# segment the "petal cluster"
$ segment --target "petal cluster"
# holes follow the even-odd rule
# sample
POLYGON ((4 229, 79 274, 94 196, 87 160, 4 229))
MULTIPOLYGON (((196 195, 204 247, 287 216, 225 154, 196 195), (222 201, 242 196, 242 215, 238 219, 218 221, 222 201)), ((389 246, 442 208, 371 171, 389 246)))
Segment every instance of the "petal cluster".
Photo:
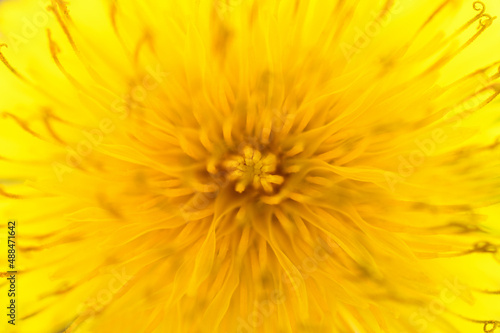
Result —
POLYGON ((500 69, 497 21, 500 6, 492 1, 445 1, 203 0, 134 1, 130 0, 5 1, 0 4, 0 49, 2 97, 0 127, 0 211, 20 221, 19 244, 20 315, 17 332, 168 332, 183 333, 310 332, 411 333, 494 332, 500 330, 499 296, 500 230, 497 219, 500 198, 498 96, 500 92, 500 69))

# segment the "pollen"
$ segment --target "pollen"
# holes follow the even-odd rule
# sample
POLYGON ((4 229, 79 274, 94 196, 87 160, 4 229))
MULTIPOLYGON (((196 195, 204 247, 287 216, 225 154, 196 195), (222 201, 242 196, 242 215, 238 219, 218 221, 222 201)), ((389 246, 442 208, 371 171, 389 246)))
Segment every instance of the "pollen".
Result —
POLYGON ((264 153, 257 149, 255 149, 250 146, 245 146, 240 155, 231 155, 223 164, 228 174, 228 180, 235 182, 234 190, 241 193, 250 187, 256 190, 263 190, 267 193, 271 193, 275 191, 276 186, 284 183, 284 176, 277 174, 278 166, 278 159, 276 155, 270 152, 264 153))

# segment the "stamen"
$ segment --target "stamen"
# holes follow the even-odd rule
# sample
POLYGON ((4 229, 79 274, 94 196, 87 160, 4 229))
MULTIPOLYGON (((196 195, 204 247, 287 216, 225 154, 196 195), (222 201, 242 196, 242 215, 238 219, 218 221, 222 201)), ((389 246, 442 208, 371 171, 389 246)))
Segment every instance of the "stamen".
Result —
POLYGON ((57 134, 50 123, 50 118, 46 115, 44 115, 43 118, 43 122, 49 133, 56 141, 62 144, 66 144, 65 143, 57 134))
POLYGON ((54 114, 50 109, 46 108, 45 107, 42 111, 44 116, 45 117, 52 120, 56 121, 69 126, 80 129, 88 129, 88 127, 75 123, 72 122, 62 118, 54 114))
POLYGON ((474 4, 474 10, 480 10, 480 13, 474 17, 472 22, 479 20, 478 32, 477 32, 455 51, 450 54, 444 56, 433 64, 430 68, 423 73, 423 76, 437 69, 441 68, 455 57, 475 41, 493 22, 496 18, 488 14, 484 14, 485 10, 485 4, 477 0, 474 4))
POLYGON ((61 9, 64 14, 66 18, 66 19, 70 20, 69 14, 69 10, 67 6, 68 4, 68 2, 63 0, 52 0, 53 5, 55 2, 60 9, 61 9))
POLYGON ((435 17, 450 3, 450 0, 444 0, 441 4, 428 18, 417 31, 415 35, 411 38, 409 43, 410 43, 417 38, 427 25, 430 24, 435 17))
POLYGON ((42 137, 37 133, 30 129, 25 121, 20 119, 20 118, 13 114, 12 113, 5 112, 1 115, 5 118, 9 117, 15 120, 22 129, 34 136, 40 139, 42 139, 42 137))
POLYGON ((477 292, 485 294, 494 295, 500 295, 500 290, 496 290, 494 291, 478 289, 473 289, 477 292))
POLYGON ((140 40, 138 41, 134 51, 133 59, 135 64, 137 65, 138 63, 140 52, 143 46, 146 44, 150 47, 151 50, 154 50, 154 47, 152 35, 149 30, 146 30, 140 40))
POLYGON ((228 172, 228 179, 236 182, 235 189, 237 192, 242 193, 250 186, 257 190, 262 188, 266 192, 271 194, 274 190, 273 185, 280 185, 284 182, 284 178, 282 176, 274 174, 277 169, 277 158, 274 154, 269 153, 264 156, 262 154, 259 150, 256 150, 249 146, 248 146, 243 149, 243 156, 233 156, 222 164, 228 172))
POLYGON ((84 59, 82 54, 79 50, 66 24, 63 20, 57 8, 53 5, 47 7, 47 10, 53 12, 66 37, 72 48, 81 62, 85 67, 88 72, 96 81, 101 82, 105 82, 93 69, 84 59))
POLYGON ((447 229, 451 227, 453 228, 457 228, 458 230, 454 233, 459 234, 464 234, 477 232, 480 233, 484 233, 484 229, 483 231, 479 226, 460 223, 456 222, 453 222, 446 225, 433 227, 429 229, 434 230, 438 230, 447 229))
POLYGON ((481 242, 475 243, 473 249, 470 250, 464 253, 490 253, 494 254, 497 253, 498 249, 498 245, 495 245, 489 242, 485 241, 486 242, 481 242))
POLYGON ((468 318, 450 311, 450 313, 460 318, 473 323, 483 324, 483 331, 486 333, 491 333, 495 332, 497 328, 500 328, 500 321, 492 320, 477 320, 468 318))
POLYGON ((68 105, 60 100, 53 94, 46 91, 39 85, 28 80, 22 75, 14 68, 12 66, 7 60, 1 51, 2 46, 3 47, 8 47, 8 45, 6 44, 0 44, 0 61, 2 61, 7 68, 18 78, 29 86, 34 89, 38 92, 59 104, 65 107, 69 107, 68 105))
MULTIPOLYGON (((52 5, 53 6, 48 6, 47 9, 48 10, 53 12, 59 24, 63 30, 63 31, 75 53, 80 54, 80 52, 77 47, 66 24, 64 22, 59 12, 56 7, 52 5)), ((56 0, 52 0, 53 2, 56 0)))
POLYGON ((14 194, 9 193, 5 191, 4 190, 1 186, 0 188, 0 195, 8 198, 15 199, 24 199, 25 197, 20 195, 14 194))
POLYGON ((110 10, 110 17, 113 30, 116 36, 124 51, 130 56, 130 52, 126 46, 124 41, 118 29, 117 23, 116 19, 118 10, 117 2, 116 0, 112 0, 110 10))
POLYGON ((473 9, 480 12, 478 14, 463 25, 454 33, 450 36, 444 44, 448 43, 448 42, 453 40, 457 37, 473 24, 475 22, 479 19, 480 21, 483 16, 490 16, 486 14, 484 14, 486 9, 486 5, 480 1, 477 1, 473 3, 473 9))
POLYGON ((85 88, 74 78, 65 70, 57 56, 61 51, 61 50, 57 44, 52 38, 52 34, 50 29, 47 29, 47 36, 48 38, 51 55, 54 61, 59 69, 68 80, 77 88, 81 90, 85 91, 85 88))
POLYGON ((8 45, 6 44, 0 44, 0 59, 4 64, 14 75, 20 79, 25 82, 27 82, 27 80, 14 68, 11 65, 7 60, 1 51, 1 48, 4 47, 8 47, 8 45))
POLYGON ((446 122, 444 123, 449 123, 453 121, 453 119, 464 118, 473 113, 483 108, 495 99, 500 93, 500 83, 495 83, 484 87, 478 91, 466 97, 454 105, 441 110, 437 112, 431 116, 421 121, 420 125, 430 124, 431 122, 440 120, 446 122), (479 95, 489 91, 493 91, 493 93, 487 98, 481 102, 476 104, 475 105, 460 112, 457 112, 451 120, 447 118, 443 118, 457 108, 462 108, 466 105, 468 105, 467 101, 476 101, 479 95))
POLYGON ((490 77, 487 76, 487 71, 496 66, 500 65, 499 61, 496 62, 490 65, 479 69, 459 79, 447 86, 443 91, 447 91, 456 86, 468 80, 469 79, 475 78, 477 76, 481 76, 478 80, 484 79, 486 84, 494 80, 500 76, 500 67, 497 72, 498 73, 496 73, 490 77))

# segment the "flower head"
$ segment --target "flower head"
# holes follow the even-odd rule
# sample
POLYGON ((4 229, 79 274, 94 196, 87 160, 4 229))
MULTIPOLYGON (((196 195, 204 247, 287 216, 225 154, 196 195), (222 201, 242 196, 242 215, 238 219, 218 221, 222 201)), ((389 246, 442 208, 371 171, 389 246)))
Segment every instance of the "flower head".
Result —
POLYGON ((2 211, 18 221, 19 279, 19 332, 390 332, 494 332, 500 329, 499 295, 500 229, 496 220, 500 195, 497 96, 500 92, 500 62, 496 53, 498 4, 455 0, 431 1, 215 0, 130 1, 126 0, 10 1, 1 4, 0 34, 5 43, 0 49, 3 100, 0 139, 5 147, 0 156, 2 211))

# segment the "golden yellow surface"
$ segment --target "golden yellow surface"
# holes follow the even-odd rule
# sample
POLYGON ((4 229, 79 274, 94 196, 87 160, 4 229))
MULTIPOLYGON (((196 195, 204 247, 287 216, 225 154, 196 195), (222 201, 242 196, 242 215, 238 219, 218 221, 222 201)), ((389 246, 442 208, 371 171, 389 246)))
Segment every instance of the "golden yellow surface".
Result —
POLYGON ((9 284, 4 276, 0 282, 1 332, 58 333, 248 333, 449 333, 500 332, 500 106, 496 97, 500 92, 500 1, 423 0, 123 0, 1 0, 0 9, 0 81, 0 249, 0 272, 8 273, 7 221, 16 219, 16 326, 8 324, 9 284))

